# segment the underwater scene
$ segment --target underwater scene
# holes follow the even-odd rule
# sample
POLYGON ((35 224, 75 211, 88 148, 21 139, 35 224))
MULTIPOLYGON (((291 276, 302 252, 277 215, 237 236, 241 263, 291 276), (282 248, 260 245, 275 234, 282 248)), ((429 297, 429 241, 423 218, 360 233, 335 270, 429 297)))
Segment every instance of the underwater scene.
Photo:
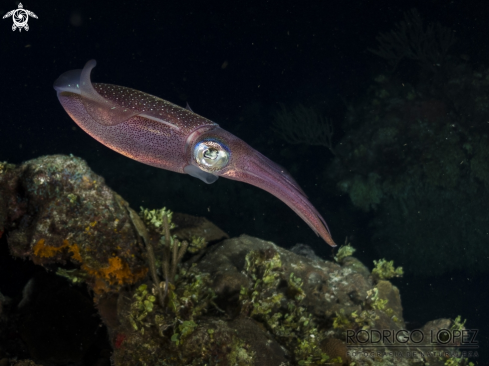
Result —
POLYGON ((27 1, 0 2, 0 111, 0 366, 281 366, 314 365, 357 366, 462 366, 489 365, 489 24, 489 4, 475 1, 236 1, 27 1))

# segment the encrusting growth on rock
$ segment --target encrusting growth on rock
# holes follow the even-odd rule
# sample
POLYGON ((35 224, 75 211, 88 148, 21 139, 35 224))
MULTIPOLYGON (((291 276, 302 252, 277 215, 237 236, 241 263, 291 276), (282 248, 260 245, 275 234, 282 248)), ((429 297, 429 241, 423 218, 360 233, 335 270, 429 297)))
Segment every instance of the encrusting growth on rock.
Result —
MULTIPOLYGON (((386 279, 402 275, 402 270, 385 260, 376 261, 372 272, 352 255, 355 250, 349 245, 340 248, 334 262, 324 261, 316 255, 299 255, 266 241, 244 235, 238 238, 226 239, 226 234, 205 219, 174 213, 167 209, 154 210, 142 209, 139 215, 119 196, 108 188, 101 177, 95 175, 82 159, 58 155, 44 157, 16 166, 0 165, 0 230, 8 233, 8 243, 13 256, 30 259, 79 285, 87 286, 107 330, 113 350, 113 365, 200 366, 213 364, 247 366, 346 365, 375 365, 378 360, 369 354, 387 351, 386 345, 367 342, 353 345, 347 343, 346 332, 376 329, 405 330, 399 290, 386 279), (351 347, 361 352, 348 353, 351 347)), ((445 327, 464 328, 460 320, 439 319, 425 325, 423 331, 445 327)), ((402 366, 414 365, 418 361, 405 358, 397 360, 387 355, 382 361, 402 366)), ((443 365, 436 357, 427 357, 425 361, 433 365, 443 365)), ((404 351, 415 350, 419 345, 405 343, 404 351)))

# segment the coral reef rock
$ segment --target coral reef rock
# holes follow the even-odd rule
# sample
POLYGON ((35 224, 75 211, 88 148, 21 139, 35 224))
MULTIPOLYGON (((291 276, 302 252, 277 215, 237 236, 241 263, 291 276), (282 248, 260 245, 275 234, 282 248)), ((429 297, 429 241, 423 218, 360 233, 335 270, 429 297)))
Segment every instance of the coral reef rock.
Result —
MULTIPOLYGON (((57 155, 38 158, 17 166, 0 163, 0 234, 7 233, 9 247, 13 256, 29 259, 61 276, 56 280, 44 280, 45 287, 27 284, 21 306, 0 296, 0 334, 5 334, 19 323, 19 334, 26 346, 19 357, 29 359, 18 364, 77 362, 82 358, 103 365, 108 363, 107 348, 112 347, 111 363, 115 365, 195 366, 214 365, 267 366, 375 364, 415 365, 424 362, 434 366, 443 364, 434 347, 426 344, 426 355, 396 357, 388 343, 363 338, 371 331, 399 332, 406 328, 399 290, 384 276, 377 275, 352 256, 352 247, 336 257, 337 263, 318 258, 307 245, 297 246, 297 254, 266 241, 246 235, 221 241, 228 236, 208 220, 166 210, 141 209, 140 217, 79 158, 57 155), (49 327, 63 341, 65 352, 49 351, 45 336, 49 327), (91 313, 97 311, 107 331, 106 347, 90 336, 97 337, 97 322, 91 313), (77 303, 78 320, 69 315, 77 303), (89 290, 72 288, 66 279, 89 290), (77 337, 70 335, 70 329, 76 329, 77 337), (62 323, 69 318, 73 327, 62 323), (356 337, 347 337, 352 331, 356 337)), ((438 319, 423 326, 424 333, 443 329, 464 329, 461 320, 438 319)), ((405 354, 417 350, 417 343, 392 341, 405 354)), ((0 349, 0 361, 16 352, 8 349, 0 349)))

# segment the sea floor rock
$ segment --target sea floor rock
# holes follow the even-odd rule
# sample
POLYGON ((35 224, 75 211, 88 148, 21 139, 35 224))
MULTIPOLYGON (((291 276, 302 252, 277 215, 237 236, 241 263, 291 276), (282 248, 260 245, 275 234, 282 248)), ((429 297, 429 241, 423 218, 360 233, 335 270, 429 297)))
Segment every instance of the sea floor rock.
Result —
MULTIPOLYGON (((436 346, 424 348, 434 353, 421 355, 415 343, 394 341, 397 351, 402 351, 404 356, 394 353, 388 341, 378 342, 364 337, 375 331, 401 332, 406 328, 399 290, 389 281, 372 276, 370 270, 353 256, 345 257, 339 263, 323 260, 304 248, 294 253, 269 242, 246 235, 229 239, 223 231, 205 219, 175 213, 171 220, 179 226, 168 232, 144 224, 122 198, 105 185, 103 178, 93 173, 82 159, 56 155, 38 158, 17 166, 0 164, 0 235, 6 232, 12 256, 28 259, 70 280, 57 281, 55 296, 56 306, 74 308, 72 301, 85 298, 78 309, 80 319, 93 319, 93 312, 98 310, 100 325, 106 327, 114 365, 158 365, 165 366, 194 365, 282 366, 331 364, 338 365, 417 365, 423 362, 432 365, 444 365, 436 353, 436 346), (181 259, 176 252, 194 242, 200 245, 193 256, 187 253, 176 269, 175 277, 165 281, 165 259, 173 253, 173 265, 181 259), (72 288, 76 284, 93 298, 93 303, 72 288)), ((19 321, 23 306, 4 306, 1 313, 0 334, 17 323, 22 328, 17 332, 26 346, 26 353, 34 362, 60 364, 68 362, 107 364, 109 357, 75 351, 59 355, 49 351, 42 336, 42 328, 63 320, 48 313, 55 307, 47 305, 53 299, 47 294, 28 300, 29 314, 19 321)), ((85 320, 62 334, 67 349, 78 344, 95 345, 97 322, 85 320)), ((440 319, 424 325, 423 332, 463 326, 447 319, 440 319)), ((16 357, 7 350, 1 349, 0 359, 16 357)), ((99 352, 104 348, 92 346, 99 352)))

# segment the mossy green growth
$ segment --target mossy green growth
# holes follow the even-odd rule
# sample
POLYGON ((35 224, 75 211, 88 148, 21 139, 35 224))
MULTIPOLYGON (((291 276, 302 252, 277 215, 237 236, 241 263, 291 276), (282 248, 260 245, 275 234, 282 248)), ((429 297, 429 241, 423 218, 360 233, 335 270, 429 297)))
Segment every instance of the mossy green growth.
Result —
POLYGON ((343 259, 349 256, 352 256, 356 249, 355 249, 348 243, 349 244, 340 247, 338 251, 336 256, 334 258, 336 262, 341 263, 343 262, 343 259))
POLYGON ((205 239, 206 238, 196 236, 192 236, 187 251, 193 254, 193 253, 197 253, 197 252, 202 250, 206 247, 208 243, 205 239))
POLYGON ((245 366, 251 366, 255 365, 255 352, 249 351, 248 348, 249 347, 245 342, 240 339, 236 337, 233 342, 231 346, 231 351, 228 357, 228 361, 230 365, 245 366))
POLYGON ((168 302, 164 313, 160 313, 155 316, 154 322, 159 331, 161 337, 165 337, 164 332, 168 329, 174 329, 170 339, 178 346, 182 344, 185 338, 193 332, 197 326, 196 321, 206 310, 213 301, 216 296, 211 287, 211 281, 208 274, 199 272, 195 264, 190 269, 181 268, 177 277, 175 286, 170 284, 167 295, 168 302))
POLYGON ((335 313, 336 315, 333 319, 333 328, 336 329, 340 329, 345 330, 351 328, 352 323, 349 318, 346 314, 344 310, 345 309, 341 309, 335 313))
POLYGON ((189 269, 181 268, 176 281, 175 290, 169 290, 169 307, 177 318, 192 321, 201 316, 210 304, 213 304, 213 300, 216 296, 212 289, 209 274, 199 272, 196 265, 194 264, 189 269))
POLYGON ((163 235, 164 233, 164 217, 166 216, 168 220, 169 228, 171 230, 177 226, 172 222, 173 212, 170 210, 164 207, 161 209, 157 209, 151 210, 140 207, 141 211, 140 211, 139 215, 147 227, 151 228, 157 232, 163 235))
POLYGON ((396 277, 402 277, 404 273, 402 267, 394 268, 394 261, 387 261, 384 259, 377 260, 379 261, 374 260, 375 267, 372 271, 372 276, 377 280, 387 280, 396 277))
POLYGON ((242 286, 240 293, 240 300, 242 305, 241 312, 247 314, 252 317, 255 316, 266 316, 279 305, 284 295, 275 291, 280 281, 280 275, 279 271, 282 265, 279 254, 275 252, 273 254, 267 253, 269 257, 263 253, 258 251, 251 251, 245 258, 246 263, 245 266, 246 272, 253 282, 253 284, 249 290, 242 286), (267 296, 263 293, 269 289, 267 296))
MULTIPOLYGON (((448 359, 447 359, 444 364, 446 366, 474 366, 474 363, 472 362, 467 362, 469 361, 465 358, 461 357, 461 358, 452 357, 448 359)), ((442 357, 441 360, 443 360, 442 357)))
POLYGON ((372 289, 367 291, 367 300, 369 300, 369 305, 372 309, 377 310, 384 310, 386 305, 388 301, 387 299, 381 299, 379 298, 379 294, 378 287, 377 289, 376 287, 372 289))
POLYGON ((333 319, 333 325, 334 329, 342 330, 345 331, 349 329, 358 329, 367 330, 375 327, 375 321, 380 318, 375 310, 366 306, 366 308, 360 311, 355 311, 348 315, 345 313, 344 309, 340 309, 340 310, 333 319))
POLYGON ((7 170, 11 170, 15 168, 15 166, 14 164, 10 164, 5 161, 6 162, 0 162, 0 174, 1 174, 7 171, 7 170))
POLYGON ((357 326, 363 330, 368 330, 374 328, 375 328, 375 321, 379 319, 380 318, 378 314, 374 311, 370 310, 363 310, 358 313, 357 311, 354 311, 351 315, 354 321, 357 325, 357 326))
POLYGON ((464 326, 466 322, 466 318, 462 323, 461 318, 461 317, 459 314, 453 321, 453 325, 452 323, 451 330, 454 331, 460 331, 464 330, 464 326))
POLYGON ((375 287, 367 291, 367 298, 363 303, 362 310, 353 312, 348 316, 343 309, 336 313, 336 317, 333 318, 333 327, 336 329, 347 330, 345 329, 358 328, 365 330, 375 328, 375 322, 380 318, 379 311, 381 311, 390 316, 394 321, 398 321, 398 320, 393 313, 392 309, 385 309, 388 302, 387 298, 382 300, 379 296, 379 289, 375 287))
MULTIPOLYGON (((184 266, 180 268, 174 284, 168 283, 165 305, 163 309, 156 300, 156 287, 150 289, 149 285, 143 284, 137 288, 128 305, 128 310, 125 314, 124 322, 138 342, 137 350, 131 349, 131 355, 140 363, 145 362, 149 365, 202 365, 201 360, 210 361, 214 351, 220 347, 218 343, 222 334, 218 328, 207 329, 201 323, 204 313, 213 302, 215 296, 209 274, 200 272, 195 264, 189 268, 184 266), (202 332, 203 328, 210 336, 212 332, 211 342, 203 346, 200 341, 201 337, 196 336, 196 332, 202 332), (201 355, 202 359, 194 362, 187 356, 189 350, 201 355), (155 349, 161 349, 162 346, 165 350, 164 355, 159 354, 158 363, 155 362, 155 349), (148 344, 148 352, 142 357, 138 352, 148 344)), ((244 361, 236 365, 249 366, 244 361)), ((163 281, 160 285, 164 289, 166 285, 163 281)), ((236 350, 242 357, 244 352, 236 350)))
POLYGON ((302 288, 303 282, 301 278, 295 276, 292 272, 289 277, 289 279, 288 286, 289 284, 288 293, 289 297, 291 297, 297 301, 301 302, 306 296, 305 292, 302 288))
POLYGON ((300 339, 297 348, 303 356, 301 360, 298 361, 298 365, 302 366, 303 365, 316 365, 336 363, 334 361, 328 362, 331 358, 324 353, 319 350, 316 342, 312 342, 307 339, 300 339), (318 354, 319 356, 314 355, 318 354))
POLYGON ((76 204, 78 200, 78 196, 72 193, 71 193, 67 195, 67 197, 69 200, 70 204, 74 205, 76 204))
POLYGON ((287 289, 285 294, 277 290, 280 282, 284 280, 284 271, 279 253, 272 249, 264 251, 251 251, 246 257, 244 273, 251 279, 253 285, 248 289, 242 287, 240 294, 241 310, 242 314, 253 318, 265 325, 279 343, 291 352, 295 361, 300 365, 319 365, 326 364, 330 358, 321 350, 319 345, 324 338, 323 332, 319 332, 311 314, 301 305, 306 295, 302 287, 303 281, 292 273, 287 280, 287 289))
POLYGON ((192 334, 195 329, 197 326, 196 322, 189 320, 191 321, 184 321, 180 324, 178 326, 178 332, 176 331, 172 334, 171 340, 176 343, 177 346, 181 344, 188 335, 192 334))
POLYGON ((146 284, 141 284, 137 289, 133 296, 133 301, 130 307, 130 313, 128 319, 132 326, 135 331, 140 330, 143 335, 144 333, 144 327, 148 328, 151 326, 151 322, 144 322, 143 320, 153 311, 156 298, 148 292, 146 284))
MULTIPOLYGON (((355 328, 366 330, 375 328, 375 321, 380 318, 378 312, 382 311, 388 315, 392 314, 392 309, 385 309, 388 302, 387 298, 382 300, 379 296, 379 292, 378 288, 373 288, 367 291, 367 297, 360 311, 354 311, 349 315, 345 313, 344 309, 340 309, 340 310, 333 319, 333 325, 334 329, 345 330, 355 328)), ((398 321, 397 317, 392 316, 393 321, 398 321)))

